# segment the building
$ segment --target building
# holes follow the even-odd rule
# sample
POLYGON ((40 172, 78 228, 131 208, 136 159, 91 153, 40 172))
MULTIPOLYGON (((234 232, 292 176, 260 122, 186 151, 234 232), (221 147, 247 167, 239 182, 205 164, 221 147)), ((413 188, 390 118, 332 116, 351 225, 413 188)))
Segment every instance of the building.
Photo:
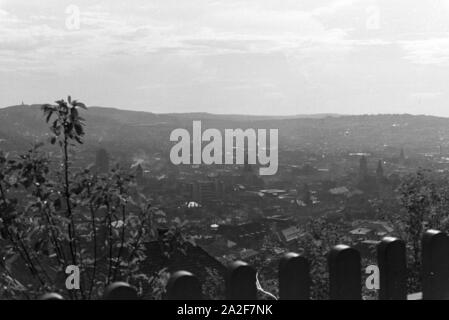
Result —
POLYGON ((291 227, 284 229, 281 231, 282 239, 283 241, 287 242, 287 243, 297 239, 301 236, 301 231, 299 227, 295 226, 291 226, 291 227))
POLYGON ((361 181, 362 182, 366 180, 368 176, 368 172, 367 159, 365 155, 362 155, 359 161, 359 175, 358 173, 359 181, 361 181))
POLYGON ((202 205, 214 204, 218 202, 223 200, 225 195, 225 186, 224 182, 218 179, 213 180, 215 181, 205 181, 193 182, 191 185, 191 200, 199 203, 202 205))

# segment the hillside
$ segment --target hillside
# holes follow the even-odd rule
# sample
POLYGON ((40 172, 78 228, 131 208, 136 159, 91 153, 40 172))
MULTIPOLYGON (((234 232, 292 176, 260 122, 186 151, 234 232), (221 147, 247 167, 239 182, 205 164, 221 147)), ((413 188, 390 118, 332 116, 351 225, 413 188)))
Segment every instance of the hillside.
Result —
MULTIPOLYGON (((192 120, 202 120, 203 126, 221 129, 230 128, 268 128, 279 129, 279 141, 281 146, 292 148, 323 149, 332 151, 339 150, 378 150, 389 146, 428 151, 435 150, 439 145, 448 146, 449 136, 449 119, 429 116, 397 115, 326 116, 297 116, 285 118, 273 117, 226 115, 215 115, 206 113, 184 114, 156 114, 148 112, 129 111, 111 108, 92 107, 82 113, 87 121, 85 151, 101 145, 109 150, 126 156, 139 150, 165 152, 171 144, 169 137, 171 131, 176 128, 184 128, 191 130, 192 120)), ((14 106, 0 109, 0 149, 15 150, 27 148, 33 141, 48 139, 48 125, 45 123, 38 105, 14 106)))

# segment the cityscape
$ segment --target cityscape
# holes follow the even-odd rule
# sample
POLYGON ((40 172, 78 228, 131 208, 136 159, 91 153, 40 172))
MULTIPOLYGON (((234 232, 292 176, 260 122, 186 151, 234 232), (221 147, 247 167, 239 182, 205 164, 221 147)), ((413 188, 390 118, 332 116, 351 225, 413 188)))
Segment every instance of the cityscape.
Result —
POLYGON ((266 317, 301 311, 297 304, 288 305, 284 300, 449 300, 449 114, 446 104, 449 99, 449 0, 426 2, 415 0, 189 0, 133 0, 125 3, 119 0, 0 0, 0 300, 169 300, 171 304, 155 303, 168 316, 205 318, 234 315, 266 317), (246 300, 255 304, 233 303, 246 300))
MULTIPOLYGON (((153 114, 95 107, 80 111, 86 119, 86 137, 84 143, 73 149, 70 169, 74 175, 86 168, 95 176, 108 176, 116 167, 131 175, 130 198, 144 197, 154 210, 153 225, 158 234, 146 244, 142 273, 153 275, 162 271, 172 273, 178 270, 187 270, 195 274, 202 283, 218 287, 217 279, 224 279, 227 265, 234 261, 245 261, 260 270, 258 276, 263 290, 277 296, 277 265, 282 256, 289 252, 301 252, 305 255, 324 254, 334 245, 341 243, 349 244, 360 251, 363 269, 376 263, 376 247, 384 237, 404 237, 407 233, 408 208, 404 202, 404 185, 409 177, 413 177, 425 168, 429 177, 436 176, 444 180, 449 171, 449 146, 445 129, 449 120, 443 118, 403 115, 379 116, 319 116, 315 119, 274 119, 258 118, 236 121, 225 116, 206 114, 193 115, 153 114), (178 125, 189 123, 192 116, 214 126, 243 128, 263 126, 265 122, 280 123, 279 166, 276 175, 259 175, 259 164, 249 164, 247 152, 243 164, 173 164, 168 155, 175 142, 168 141, 169 132, 178 125), (160 247, 160 237, 173 228, 183 236, 185 248, 167 256, 160 247), (302 131, 300 125, 306 121, 310 128, 308 136, 290 134, 290 130, 302 131), (436 136, 433 130, 424 132, 431 122, 433 128, 440 128, 436 136), (135 139, 146 128, 151 128, 150 133, 135 139), (382 140, 401 142, 394 145, 381 144, 382 140), (423 132, 418 141, 411 132, 423 132), (340 135, 339 143, 334 142, 336 134, 340 135), (117 135, 106 139, 113 130, 117 135), (379 130, 385 137, 379 137, 379 130)), ((19 154, 38 141, 46 142, 50 137, 44 121, 40 120, 41 107, 37 105, 19 105, 0 110, 2 126, 14 138, 11 142, 6 134, 1 142, 10 158, 19 154)), ((56 169, 63 159, 61 154, 44 143, 41 149, 50 156, 49 166, 56 169)), ((312 291, 317 297, 326 296, 326 291, 317 283, 312 291)), ((376 297, 377 290, 365 290, 365 298, 376 297)), ((145 286, 141 289, 143 296, 150 294, 145 286)), ((211 298, 220 297, 221 292, 212 292, 211 298)), ((135 210, 135 204, 126 204, 128 210, 135 210)))

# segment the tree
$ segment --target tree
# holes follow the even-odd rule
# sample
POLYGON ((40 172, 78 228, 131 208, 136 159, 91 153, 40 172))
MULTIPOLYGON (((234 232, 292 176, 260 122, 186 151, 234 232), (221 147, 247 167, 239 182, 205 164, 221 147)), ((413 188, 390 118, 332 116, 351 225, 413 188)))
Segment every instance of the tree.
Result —
POLYGON ((42 108, 47 123, 53 121, 50 129, 54 135, 51 139, 52 145, 58 141, 63 153, 63 165, 64 187, 64 196, 66 204, 67 216, 70 221, 68 225, 68 230, 70 250, 73 265, 77 265, 77 242, 76 231, 74 228, 74 224, 71 200, 70 195, 69 167, 70 163, 69 158, 69 151, 70 141, 75 141, 80 144, 82 144, 82 138, 84 135, 84 120, 79 114, 78 109, 81 108, 87 110, 86 106, 82 103, 72 99, 69 95, 66 103, 63 99, 56 101, 56 105, 43 104, 42 108))
POLYGON ((327 255, 334 245, 341 244, 352 245, 353 241, 347 234, 344 224, 338 223, 332 223, 323 218, 317 218, 315 219, 310 219, 304 227, 304 233, 298 240, 297 246, 300 253, 306 257, 310 263, 310 275, 312 280, 311 293, 311 298, 321 300, 329 298, 329 286, 327 262, 327 255))
MULTIPOLYGON (((62 165, 54 164, 38 143, 20 157, 13 157, 9 154, 0 153, 0 246, 1 262, 0 284, 8 285, 9 291, 2 297, 25 298, 35 298, 49 291, 57 292, 73 299, 87 299, 99 297, 106 284, 115 281, 127 281, 138 289, 157 282, 155 276, 149 277, 141 272, 141 264, 145 259, 145 242, 157 238, 157 221, 162 211, 152 206, 148 199, 136 190, 134 176, 116 165, 107 173, 99 175, 87 169, 76 171, 71 168, 70 149, 81 143, 84 135, 84 120, 79 114, 78 109, 87 109, 85 105, 69 97, 67 102, 59 100, 55 106, 47 105, 42 106, 46 121, 51 123, 51 144, 58 144, 62 152, 62 165), (70 291, 65 287, 66 269, 70 265, 76 265, 80 271, 80 290, 70 291)), ((163 238, 162 243, 174 240, 163 238)))
POLYGON ((437 210, 441 205, 441 191, 437 186, 429 170, 420 169, 415 173, 404 178, 399 188, 400 197, 400 201, 405 211, 393 217, 392 221, 399 232, 399 236, 406 241, 408 248, 411 253, 408 257, 409 275, 409 291, 412 292, 420 291, 421 281, 420 271, 421 267, 421 239, 425 229, 432 226, 431 220, 440 220, 431 218, 434 216, 439 215, 437 210))

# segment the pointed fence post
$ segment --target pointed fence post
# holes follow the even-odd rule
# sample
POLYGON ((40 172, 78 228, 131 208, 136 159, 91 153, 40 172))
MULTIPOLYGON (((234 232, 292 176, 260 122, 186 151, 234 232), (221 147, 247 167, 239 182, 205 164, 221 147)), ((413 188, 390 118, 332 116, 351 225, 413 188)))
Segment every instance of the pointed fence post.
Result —
POLYGON ((407 282, 406 253, 406 249, 405 242, 397 238, 391 237, 384 237, 377 247, 377 258, 380 275, 380 283, 379 300, 407 300, 407 282))
POLYGON ((449 238, 446 233, 435 230, 429 230, 424 233, 422 240, 422 298, 425 300, 444 300, 449 299, 449 238))
POLYGON ((106 287, 103 297, 104 300, 138 300, 138 298, 136 290, 129 285, 128 283, 122 282, 115 282, 111 284, 106 287))
POLYGON ((311 281, 309 271, 309 262, 303 257, 295 253, 288 253, 281 258, 279 266, 279 294, 281 300, 306 300, 310 299, 310 291, 311 281))
POLYGON ((337 245, 331 249, 328 259, 330 283, 330 299, 335 300, 361 300, 361 260, 359 252, 353 248, 345 245, 337 245))
POLYGON ((185 271, 178 271, 171 275, 167 285, 167 291, 166 298, 169 300, 202 300, 202 292, 200 283, 197 277, 195 277, 192 273, 185 271))
POLYGON ((251 266, 246 263, 242 261, 236 261, 231 264, 228 269, 226 280, 226 300, 256 300, 257 298, 256 276, 256 272, 251 266))

